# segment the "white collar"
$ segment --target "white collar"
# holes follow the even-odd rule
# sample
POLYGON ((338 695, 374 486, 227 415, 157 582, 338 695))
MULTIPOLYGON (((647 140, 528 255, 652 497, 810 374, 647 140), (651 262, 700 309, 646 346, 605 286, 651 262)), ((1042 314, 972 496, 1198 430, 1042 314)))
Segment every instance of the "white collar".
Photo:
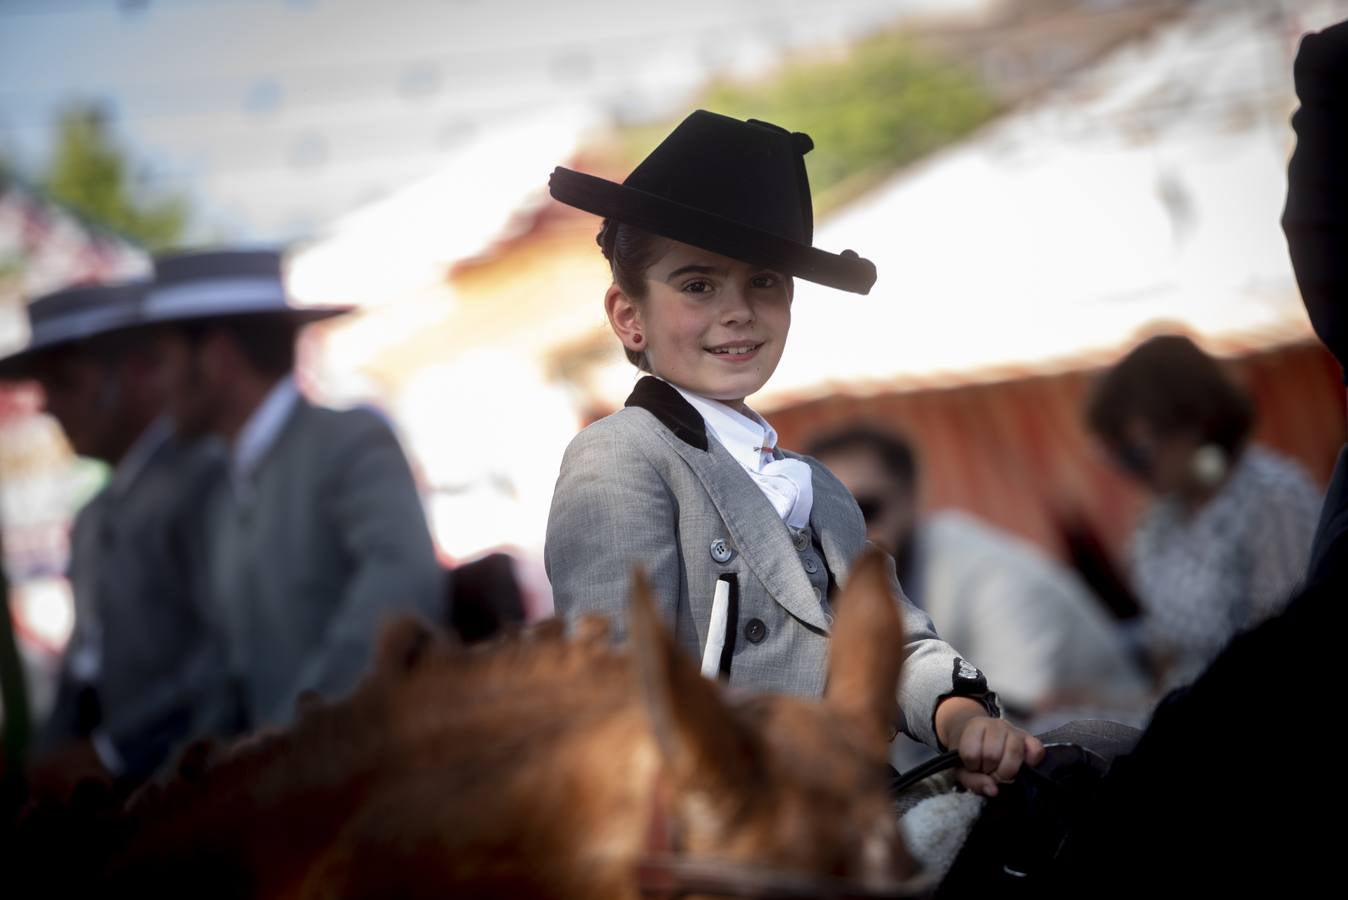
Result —
POLYGON ((132 486, 156 452, 171 436, 173 431, 171 423, 165 416, 160 416, 151 422, 136 439, 117 464, 109 484, 109 490, 116 495, 124 494, 132 486))
POLYGON ((761 416, 746 406, 746 414, 671 384, 700 414, 710 437, 715 439, 747 473, 786 524, 800 530, 808 525, 813 502, 812 471, 807 463, 793 458, 779 459, 774 455, 777 433, 761 416))
POLYGON ((231 469, 236 477, 248 476, 256 469, 278 438, 284 425, 299 402, 300 394, 292 375, 286 375, 277 382, 246 421, 233 446, 231 469))
POLYGON ((701 414, 709 431, 742 466, 754 472, 762 471, 764 464, 774 459, 772 451, 776 448, 777 433, 761 416, 746 406, 748 416, 718 401, 711 400, 666 381, 701 414))

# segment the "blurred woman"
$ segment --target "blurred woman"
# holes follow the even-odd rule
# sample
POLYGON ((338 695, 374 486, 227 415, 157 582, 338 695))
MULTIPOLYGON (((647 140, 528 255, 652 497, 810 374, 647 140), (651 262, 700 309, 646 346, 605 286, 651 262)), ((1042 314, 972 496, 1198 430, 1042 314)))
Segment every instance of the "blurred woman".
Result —
POLYGON ((1303 578, 1322 497, 1305 472, 1293 462, 1249 441, 1255 418, 1251 399, 1215 360, 1185 337, 1166 334, 1141 343, 1101 379, 1088 403, 1087 421, 1116 461, 1151 492, 1154 498, 1133 536, 1130 562, 1132 581, 1146 612, 1140 632, 1143 647, 1164 686, 1188 683, 1236 633, 1278 613, 1303 578))

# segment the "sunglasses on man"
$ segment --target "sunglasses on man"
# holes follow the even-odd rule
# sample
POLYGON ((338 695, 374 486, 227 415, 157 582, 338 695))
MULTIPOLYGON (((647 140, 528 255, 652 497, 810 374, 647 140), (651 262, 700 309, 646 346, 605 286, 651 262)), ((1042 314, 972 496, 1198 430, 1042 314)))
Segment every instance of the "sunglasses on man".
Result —
POLYGON ((1125 442, 1112 447, 1112 454, 1117 464, 1128 473, 1141 480, 1146 480, 1152 475, 1155 464, 1154 452, 1149 448, 1130 442, 1125 442))
POLYGON ((887 501, 877 496, 862 494, 854 498, 862 514, 865 521, 869 524, 876 518, 881 516, 886 512, 888 505, 887 501))

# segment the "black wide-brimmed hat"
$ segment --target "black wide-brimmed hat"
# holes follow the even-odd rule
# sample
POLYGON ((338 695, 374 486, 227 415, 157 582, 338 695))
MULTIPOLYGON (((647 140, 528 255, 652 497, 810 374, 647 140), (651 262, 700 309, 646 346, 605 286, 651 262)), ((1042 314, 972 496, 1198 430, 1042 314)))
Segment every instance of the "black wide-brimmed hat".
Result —
POLYGON ((353 307, 346 305, 311 306, 293 304, 284 284, 281 253, 270 249, 224 249, 181 252, 155 258, 154 283, 145 297, 141 322, 146 325, 186 322, 196 320, 261 316, 284 317, 302 323, 312 322, 349 312, 353 307))
POLYGON ((17 379, 32 377, 34 364, 45 354, 95 338, 130 329, 138 324, 142 299, 148 286, 147 281, 129 281, 121 283, 69 287, 34 299, 27 307, 30 329, 28 342, 22 349, 0 359, 0 379, 17 379))
POLYGON ((848 249, 837 255, 813 247, 813 208, 803 156, 814 147, 808 135, 755 120, 742 121, 699 109, 690 115, 620 184, 558 166, 550 177, 550 194, 562 203, 684 243, 831 287, 867 294, 877 277, 874 264, 848 249))

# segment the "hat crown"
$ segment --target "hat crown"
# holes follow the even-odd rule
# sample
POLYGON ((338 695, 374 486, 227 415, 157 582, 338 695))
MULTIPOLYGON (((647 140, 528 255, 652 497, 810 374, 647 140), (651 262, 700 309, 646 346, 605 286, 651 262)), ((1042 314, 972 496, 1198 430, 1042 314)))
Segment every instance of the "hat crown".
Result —
POLYGON ((270 279, 282 284, 282 257, 278 251, 265 249, 251 249, 247 250, 228 249, 183 252, 160 256, 155 259, 155 280, 158 285, 163 286, 216 279, 270 279))
POLYGON ((149 324, 262 315, 295 317, 305 321, 314 321, 349 311, 349 306, 296 305, 286 290, 281 252, 268 249, 222 249, 184 252, 158 257, 155 261, 155 282, 144 302, 144 321, 149 324))
POLYGON ((810 137, 755 120, 740 121, 700 109, 686 118, 621 184, 558 166, 548 182, 551 195, 558 201, 653 234, 796 277, 853 292, 867 293, 877 278, 874 264, 851 251, 835 254, 813 247, 813 220, 809 184, 802 156, 814 147, 810 137))
POLYGON ((622 184, 800 244, 813 242, 813 221, 809 186, 803 156, 813 145, 807 135, 791 133, 778 126, 756 120, 741 121, 704 110, 697 110, 684 119, 631 173, 622 184))

